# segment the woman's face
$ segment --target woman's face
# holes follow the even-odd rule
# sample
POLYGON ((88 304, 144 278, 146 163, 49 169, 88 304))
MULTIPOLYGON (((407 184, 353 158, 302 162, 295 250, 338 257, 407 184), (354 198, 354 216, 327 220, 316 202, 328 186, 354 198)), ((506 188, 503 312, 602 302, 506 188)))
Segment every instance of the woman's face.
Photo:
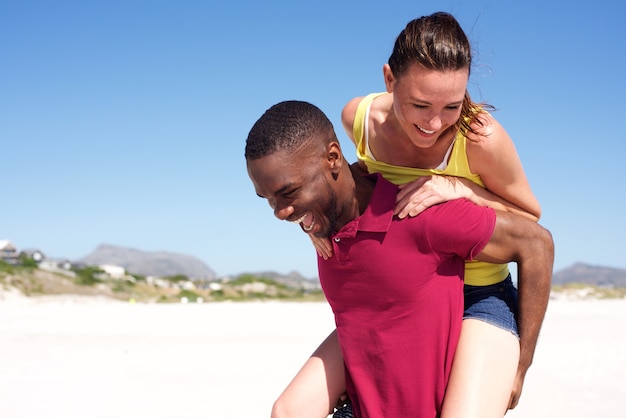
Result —
POLYGON ((389 67, 385 65, 384 74, 388 92, 393 92, 393 110, 401 126, 415 146, 425 148, 432 146, 441 135, 458 121, 467 85, 469 74, 468 70, 447 71, 429 70, 418 64, 413 64, 406 72, 398 78, 393 76, 389 67))

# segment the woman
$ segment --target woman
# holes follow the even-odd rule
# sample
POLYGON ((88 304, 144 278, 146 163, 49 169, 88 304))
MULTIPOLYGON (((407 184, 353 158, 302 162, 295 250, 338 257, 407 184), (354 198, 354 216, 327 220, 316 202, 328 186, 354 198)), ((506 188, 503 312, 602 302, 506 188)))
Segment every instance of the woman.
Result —
MULTIPOLYGON (((359 166, 368 172, 378 172, 401 187, 396 208, 398 217, 415 216, 428 207, 447 200, 465 197, 478 204, 513 212, 538 220, 541 209, 531 190, 515 148, 508 134, 488 112, 489 108, 472 102, 466 89, 472 61, 469 40, 454 17, 445 13, 436 13, 410 22, 398 37, 388 63, 382 68, 387 92, 352 99, 342 111, 342 123, 356 147, 359 166)), ((523 291, 520 286, 521 298, 519 332, 517 321, 517 291, 511 281, 507 265, 472 262, 466 265, 465 291, 466 308, 461 335, 442 411, 442 417, 501 417, 517 404, 526 371, 532 361, 538 330, 535 324, 530 324, 532 300, 523 300, 523 291)), ((321 345, 274 405, 272 417, 301 416, 323 417, 335 403, 344 388, 342 360, 334 333, 321 345)), ((322 257, 332 256, 331 242, 313 242, 322 257)))

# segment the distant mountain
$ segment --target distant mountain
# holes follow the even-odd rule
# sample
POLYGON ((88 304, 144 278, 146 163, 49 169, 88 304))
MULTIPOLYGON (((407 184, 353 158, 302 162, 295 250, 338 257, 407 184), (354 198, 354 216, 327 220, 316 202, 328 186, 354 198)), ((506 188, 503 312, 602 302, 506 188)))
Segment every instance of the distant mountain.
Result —
POLYGON ((261 277, 271 279, 277 282, 293 288, 321 288, 320 282, 318 277, 312 278, 306 278, 299 273, 294 271, 286 275, 272 271, 263 272, 247 273, 253 276, 261 278, 261 277))
POLYGON ((101 244, 95 251, 77 261, 89 265, 95 265, 110 264, 124 267, 128 273, 146 276, 159 276, 164 277, 178 275, 184 275, 191 279, 212 279, 216 277, 216 273, 200 260, 192 256, 162 251, 158 252, 146 252, 135 249, 106 244, 101 244))
POLYGON ((626 269, 621 269, 589 265, 582 263, 577 263, 570 267, 556 272, 553 276, 552 285, 560 285, 572 283, 579 283, 599 286, 604 287, 626 287, 626 269))

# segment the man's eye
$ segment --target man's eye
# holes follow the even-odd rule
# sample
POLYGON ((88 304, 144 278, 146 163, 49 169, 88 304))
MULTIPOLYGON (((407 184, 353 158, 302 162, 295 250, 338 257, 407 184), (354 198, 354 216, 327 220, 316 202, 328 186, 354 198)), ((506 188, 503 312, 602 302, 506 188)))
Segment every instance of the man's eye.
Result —
POLYGON ((298 191, 296 190, 291 190, 286 192, 282 195, 286 198, 294 197, 292 196, 298 191))

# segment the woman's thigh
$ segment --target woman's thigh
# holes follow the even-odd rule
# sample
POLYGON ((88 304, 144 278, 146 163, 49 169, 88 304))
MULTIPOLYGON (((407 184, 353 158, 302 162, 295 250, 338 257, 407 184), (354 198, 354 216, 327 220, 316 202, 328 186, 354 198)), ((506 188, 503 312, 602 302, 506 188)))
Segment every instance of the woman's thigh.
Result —
POLYGON ((502 417, 507 410, 519 360, 519 343, 517 325, 517 291, 509 276, 504 282, 489 286, 465 286, 465 310, 460 339, 458 344, 442 410, 442 418, 477 417, 502 417))
POLYGON ((519 341, 514 334, 480 320, 466 318, 463 322, 460 340, 458 344, 442 410, 442 418, 468 418, 472 417, 489 418, 502 418, 507 410, 519 359, 519 341))
POLYGON ((341 396, 346 390, 343 359, 335 330, 329 335, 308 360, 273 405, 271 417, 276 418, 290 417, 315 418, 326 417, 331 412, 341 396))

